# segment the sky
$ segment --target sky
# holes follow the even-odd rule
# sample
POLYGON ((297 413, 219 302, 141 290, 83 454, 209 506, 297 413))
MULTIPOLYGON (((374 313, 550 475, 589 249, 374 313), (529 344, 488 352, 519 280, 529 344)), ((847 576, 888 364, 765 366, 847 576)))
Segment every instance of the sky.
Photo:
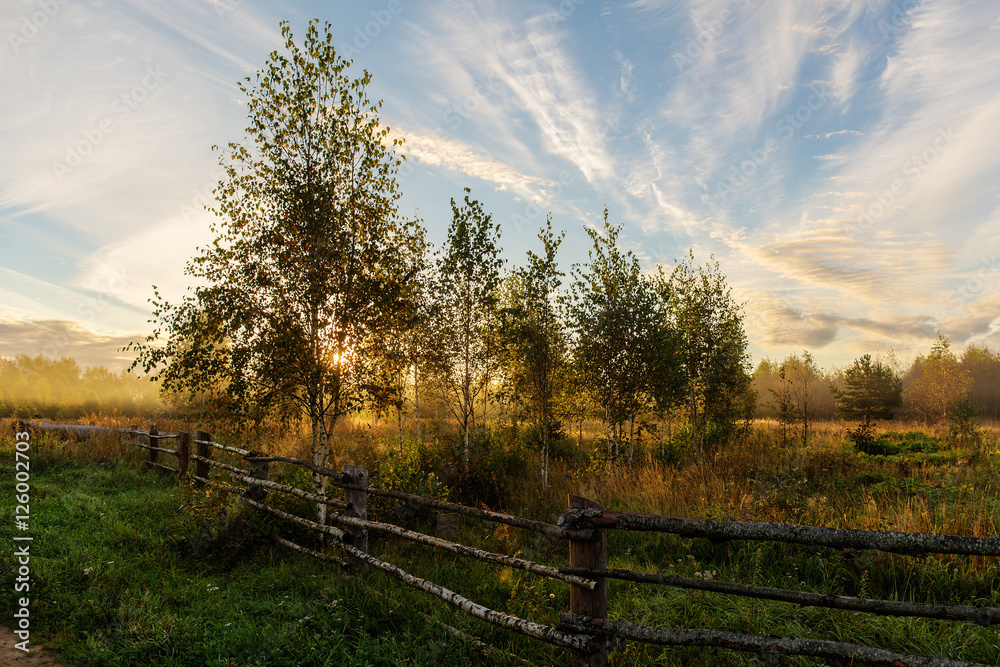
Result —
POLYGON ((624 225, 619 246, 636 254, 647 270, 673 266, 692 250, 698 263, 716 259, 743 310, 753 362, 808 350, 826 369, 846 365, 862 354, 893 350, 904 359, 926 353, 940 331, 959 349, 972 343, 1000 346, 1000 4, 993 0, 635 0, 631 2, 492 0, 259 1, 237 0, 4 0, 0 13, 0 355, 72 356, 82 364, 122 369, 131 361, 119 348, 148 334, 153 285, 168 299, 179 300, 189 283, 183 266, 212 237, 206 205, 221 174, 214 145, 246 141, 246 104, 236 82, 253 76, 282 45, 279 22, 286 19, 299 39, 311 18, 329 22, 339 53, 353 60, 351 73, 371 72, 370 95, 384 101, 380 120, 404 141, 400 212, 422 218, 432 242, 445 240, 451 201, 469 187, 501 227, 501 245, 510 266, 522 263, 548 213, 566 236, 558 260, 565 271, 588 258, 586 226, 601 225, 605 206, 612 222, 624 225))

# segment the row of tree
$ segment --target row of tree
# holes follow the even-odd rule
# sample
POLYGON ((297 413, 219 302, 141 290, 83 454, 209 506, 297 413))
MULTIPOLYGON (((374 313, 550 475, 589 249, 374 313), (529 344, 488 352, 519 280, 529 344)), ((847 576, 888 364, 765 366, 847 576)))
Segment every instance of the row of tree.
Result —
MULTIPOLYGON (((682 409, 690 424, 695 453, 702 454, 707 424, 712 422, 727 430, 752 411, 747 346, 741 314, 717 265, 696 266, 692 255, 668 274, 660 268, 653 274, 643 271, 637 258, 617 245, 621 227, 610 225, 606 210, 603 228, 585 228, 592 242, 588 261, 573 266, 569 289, 562 289, 564 277, 556 258, 563 235, 554 233, 550 219, 539 234, 540 252, 528 251, 526 264, 506 272, 499 256, 499 229, 478 202, 466 195, 462 206, 452 201, 453 218, 446 243, 425 265, 427 277, 419 283, 418 313, 410 333, 411 356, 404 361, 412 369, 414 408, 418 410, 420 390, 446 405, 463 431, 466 463, 477 416, 485 420, 496 403, 515 423, 522 418, 538 433, 542 476, 546 480, 549 440, 563 423, 593 419, 604 423, 607 446, 634 450, 636 421, 641 415, 655 414, 662 423, 675 410, 682 409)), ((397 393, 395 408, 401 413, 403 392, 397 393)))
POLYGON ((51 359, 41 356, 19 355, 13 358, 0 357, 0 416, 41 417, 57 419, 69 419, 92 413, 107 414, 117 413, 132 416, 147 415, 159 410, 158 387, 126 372, 115 374, 102 367, 80 368, 76 361, 70 358, 51 359))
MULTIPOLYGON (((399 153, 377 117, 381 103, 368 99, 369 73, 350 79, 347 63, 335 54, 329 31, 313 21, 300 48, 284 23, 285 53, 273 52, 265 69, 242 83, 250 116, 247 145, 231 143, 219 152, 226 175, 216 189, 216 239, 187 264, 196 284, 179 304, 153 296, 156 329, 144 342, 133 344, 137 365, 158 378, 169 394, 189 396, 243 419, 306 417, 312 424, 314 463, 325 466, 330 429, 344 415, 364 409, 401 412, 409 382, 418 414, 421 394, 430 394, 449 408, 461 428, 467 462, 473 433, 496 404, 537 427, 545 477, 549 437, 565 419, 595 417, 604 422, 609 446, 632 440, 637 416, 647 411, 662 415, 684 405, 699 454, 709 422, 731 425, 752 410, 748 356, 740 311, 716 265, 696 266, 691 256, 670 273, 643 273, 636 257, 618 247, 619 227, 587 228, 592 244, 588 262, 573 266, 571 288, 564 291, 556 257, 562 238, 548 221, 525 265, 507 270, 500 254, 498 225, 469 194, 455 203, 446 242, 437 249, 427 243, 421 221, 404 219, 397 211, 399 153)), ((317 475, 313 485, 322 492, 326 482, 317 475)))
POLYGON ((757 398, 755 417, 778 418, 785 434, 790 423, 801 424, 802 439, 808 441, 809 425, 813 420, 838 418, 850 420, 887 419, 903 416, 932 424, 949 419, 958 410, 972 411, 982 417, 1000 419, 1000 352, 981 344, 968 346, 959 357, 953 350, 947 337, 939 336, 927 355, 919 355, 906 370, 892 352, 873 359, 871 355, 864 355, 845 368, 836 368, 825 372, 818 367, 809 352, 789 355, 780 363, 767 359, 760 362, 753 374, 753 388, 757 398))

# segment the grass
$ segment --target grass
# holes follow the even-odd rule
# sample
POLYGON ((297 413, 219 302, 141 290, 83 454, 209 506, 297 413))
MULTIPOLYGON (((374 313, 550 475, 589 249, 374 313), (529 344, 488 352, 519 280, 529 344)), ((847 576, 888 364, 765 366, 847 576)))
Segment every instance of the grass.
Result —
MULTIPOLYGON (((567 652, 502 631, 468 617, 375 571, 348 578, 336 568, 288 552, 269 539, 278 526, 242 509, 237 500, 186 488, 164 472, 143 469, 141 451, 112 439, 63 443, 40 435, 32 447, 33 636, 57 648, 71 665, 266 665, 515 664, 509 657, 483 655, 438 629, 419 614, 427 613, 537 664, 568 664, 567 652)), ((631 468, 597 469, 569 442, 553 448, 564 456, 552 463, 549 488, 541 489, 532 453, 505 436, 480 443, 477 476, 464 476, 454 465, 455 452, 444 424, 424 448, 370 422, 342 426, 334 440, 333 465, 355 462, 379 472, 372 483, 407 490, 423 488, 453 499, 554 522, 570 492, 591 498, 611 509, 724 519, 778 521, 836 527, 925 531, 983 536, 999 534, 997 426, 991 426, 976 446, 963 446, 917 424, 898 424, 878 437, 895 451, 878 454, 857 453, 841 423, 817 424, 808 446, 782 450, 773 424, 759 422, 749 437, 729 443, 701 461, 685 460, 671 467, 655 463, 649 442, 631 468)), ((670 535, 612 532, 609 537, 610 566, 828 593, 939 603, 1000 606, 1000 571, 994 558, 937 556, 921 559, 874 552, 853 553, 772 543, 715 544, 670 535)), ((995 629, 942 621, 888 618, 613 581, 609 583, 609 617, 664 627, 714 627, 753 633, 836 639, 908 652, 1000 664, 1000 637, 995 629)), ((372 535, 371 552, 487 606, 551 625, 570 607, 567 585, 372 535)), ((566 545, 509 528, 465 520, 459 542, 553 564, 566 562, 566 545)), ((631 642, 613 653, 616 664, 762 664, 758 656, 719 649, 666 649, 631 642)), ((373 508, 384 516, 433 533, 433 514, 387 505, 373 508)), ((300 433, 272 433, 269 450, 303 457, 309 451, 300 433)), ((0 447, 4 470, 12 469, 12 439, 7 432, 0 447)), ((772 658, 772 664, 819 665, 825 662, 808 658, 772 658)), ((272 498, 283 507, 309 516, 305 503, 272 498)), ((0 489, 6 506, 13 494, 11 476, 5 474, 0 489)), ((304 484, 302 473, 283 472, 275 477, 304 484)), ((304 543, 308 536, 283 529, 283 534, 304 543)), ((14 593, 3 591, 4 605, 14 606, 14 593)), ((2 568, 14 570, 6 551, 2 568)), ((9 539, 9 521, 0 530, 9 539)))

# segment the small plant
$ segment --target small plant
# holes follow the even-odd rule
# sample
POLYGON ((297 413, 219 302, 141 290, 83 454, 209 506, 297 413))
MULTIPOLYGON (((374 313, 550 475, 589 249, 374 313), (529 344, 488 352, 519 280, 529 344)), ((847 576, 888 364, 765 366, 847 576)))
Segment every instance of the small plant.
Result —
POLYGON ((869 454, 882 454, 886 453, 883 447, 881 447, 878 439, 876 438, 874 428, 875 426, 867 416, 863 421, 859 423, 856 428, 847 431, 847 436, 854 444, 857 451, 869 454))
POLYGON ((949 434, 951 441, 966 446, 972 445, 978 450, 981 443, 982 437, 978 427, 978 410, 966 394, 957 401, 951 415, 949 434))
MULTIPOLYGON (((447 500, 451 490, 442 481, 440 476, 431 469, 432 465, 427 448, 422 448, 413 443, 408 443, 403 447, 397 450, 390 449, 383 460, 379 463, 374 485, 380 488, 429 497, 440 500, 447 500)), ((404 502, 380 496, 371 496, 370 509, 374 518, 384 521, 410 522, 423 511, 423 507, 410 501, 404 502)))

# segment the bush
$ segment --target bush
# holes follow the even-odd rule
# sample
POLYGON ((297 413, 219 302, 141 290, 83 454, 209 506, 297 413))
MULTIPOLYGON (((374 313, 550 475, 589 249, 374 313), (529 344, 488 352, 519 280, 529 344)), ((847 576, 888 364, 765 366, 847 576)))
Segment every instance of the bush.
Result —
POLYGON ((976 444, 980 436, 978 429, 978 410, 966 394, 956 402, 950 420, 950 427, 949 434, 952 441, 963 445, 976 444))
MULTIPOLYGON (((383 460, 379 462, 373 485, 377 488, 419 495, 439 500, 448 500, 450 489, 443 482, 441 473, 443 464, 442 458, 433 446, 422 446, 414 442, 408 441, 398 449, 390 449, 383 460)), ((429 512, 419 503, 378 496, 369 496, 370 517, 376 520, 406 524, 429 516, 429 512)))
POLYGON ((878 443, 874 430, 874 425, 867 416, 863 421, 859 423, 855 429, 847 431, 847 436, 854 444, 856 451, 871 454, 885 454, 884 450, 878 443))

